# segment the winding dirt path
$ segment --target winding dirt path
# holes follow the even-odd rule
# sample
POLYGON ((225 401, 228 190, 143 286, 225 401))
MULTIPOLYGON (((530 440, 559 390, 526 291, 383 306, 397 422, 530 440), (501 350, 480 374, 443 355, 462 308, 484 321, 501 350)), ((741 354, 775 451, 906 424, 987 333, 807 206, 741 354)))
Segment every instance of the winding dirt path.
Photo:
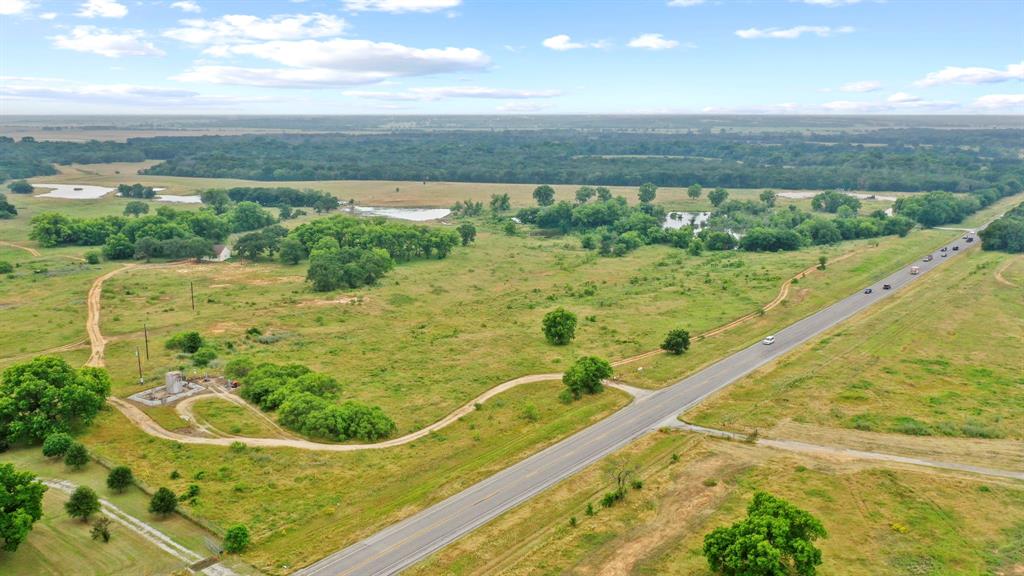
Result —
POLYGON ((41 256, 40 252, 33 248, 18 244, 13 242, 5 241, 0 241, 0 245, 3 245, 26 251, 31 255, 35 257, 41 256))
POLYGON ((1003 272, 1013 264, 1015 260, 1011 259, 1008 260, 1001 266, 995 271, 995 279, 1000 283, 1007 286, 1015 288, 1018 286, 1012 282, 1008 280, 1003 276, 1003 272))
MULTIPOLYGON (((107 401, 147 434, 180 443, 230 446, 233 442, 239 441, 251 446, 270 447, 285 447, 336 452, 344 452, 395 447, 415 441, 447 426, 475 410, 477 405, 520 385, 562 379, 561 372, 523 376, 504 382, 484 392, 433 424, 403 436, 380 442, 365 444, 334 444, 315 442, 298 438, 284 431, 265 414, 258 414, 290 437, 280 438, 258 438, 228 435, 217 437, 200 437, 167 430, 158 424, 137 406, 121 398, 109 397, 107 401)), ((89 290, 87 330, 93 351, 86 366, 104 367, 104 352, 107 341, 100 330, 100 306, 103 283, 112 276, 131 269, 154 268, 182 264, 182 262, 138 265, 129 264, 98 277, 89 290)), ((811 266, 784 282, 775 298, 759 311, 746 315, 696 337, 705 338, 719 334, 761 315, 782 303, 788 296, 792 282, 816 271, 818 266, 811 266)), ((657 349, 613 362, 616 367, 665 353, 657 349)), ((188 417, 193 422, 198 422, 191 410, 192 403, 205 396, 197 396, 184 401, 179 413, 188 417)), ((619 389, 635 397, 647 392, 616 382, 606 381, 606 385, 619 389)), ((241 399, 229 394, 224 394, 225 399, 255 410, 241 399)), ((831 262, 838 262, 861 252, 858 250, 842 255, 831 262)))

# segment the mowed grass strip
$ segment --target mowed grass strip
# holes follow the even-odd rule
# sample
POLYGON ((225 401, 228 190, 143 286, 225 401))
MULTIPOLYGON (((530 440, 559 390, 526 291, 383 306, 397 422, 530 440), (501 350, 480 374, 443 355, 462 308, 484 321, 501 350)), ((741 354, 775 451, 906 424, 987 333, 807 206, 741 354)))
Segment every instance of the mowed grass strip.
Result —
POLYGON ((218 432, 224 434, 251 437, 279 437, 281 433, 269 423, 247 408, 215 396, 211 396, 197 401, 192 408, 193 413, 200 422, 213 428, 218 432))
POLYGON ((747 378, 684 415, 686 420, 708 426, 742 430, 765 429, 785 420, 827 427, 921 435, 1024 439, 1024 373, 1024 289, 998 282, 996 271, 1012 275, 1024 267, 1023 258, 973 249, 932 273, 904 292, 834 329, 774 364, 747 378))

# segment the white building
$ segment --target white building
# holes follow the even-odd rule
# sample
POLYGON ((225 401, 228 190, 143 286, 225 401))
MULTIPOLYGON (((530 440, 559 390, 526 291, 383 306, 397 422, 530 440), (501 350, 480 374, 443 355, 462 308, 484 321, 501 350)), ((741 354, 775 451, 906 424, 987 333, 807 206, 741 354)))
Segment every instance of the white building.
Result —
POLYGON ((216 244, 213 246, 214 254, 212 257, 204 257, 203 260, 221 262, 225 261, 231 257, 231 251, 229 246, 222 244, 216 244))

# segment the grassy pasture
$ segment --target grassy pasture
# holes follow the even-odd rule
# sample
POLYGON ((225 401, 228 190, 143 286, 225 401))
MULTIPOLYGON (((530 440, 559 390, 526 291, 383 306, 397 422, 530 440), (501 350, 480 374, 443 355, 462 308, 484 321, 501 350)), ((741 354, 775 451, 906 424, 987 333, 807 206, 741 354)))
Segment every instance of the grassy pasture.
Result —
POLYGON ((281 434, 271 425, 243 407, 220 398, 211 396, 198 401, 193 406, 193 413, 202 422, 211 426, 221 433, 251 437, 277 437, 281 434))
POLYGON ((477 574, 526 576, 553 574, 712 575, 700 551, 704 533, 741 517, 754 490, 764 490, 789 500, 822 520, 831 537, 818 542, 825 560, 818 573, 824 576, 866 576, 880 574, 1013 574, 1024 562, 1019 542, 1024 526, 1023 489, 1017 484, 904 468, 884 468, 860 462, 839 462, 786 454, 744 444, 718 441, 675 432, 651 434, 614 457, 636 464, 644 484, 641 490, 630 490, 626 501, 606 510, 596 503, 611 484, 603 461, 434 555, 409 572, 413 576, 444 573, 454 576, 477 574), (587 502, 594 504, 596 515, 585 514, 587 502), (579 526, 569 526, 574 515, 579 526))
POLYGON ((878 307, 856 317, 770 367, 766 367, 688 413, 685 418, 704 425, 743 429, 766 428, 790 419, 802 424, 921 435, 1024 438, 1024 370, 1024 288, 999 282, 995 273, 1001 270, 1004 277, 1024 274, 1024 258, 972 249, 878 307))
POLYGON ((561 386, 561 382, 545 382, 518 387, 496 398, 439 433, 396 448, 352 453, 323 453, 297 450, 248 448, 240 451, 214 446, 186 446, 159 440, 141 432, 118 413, 106 410, 82 439, 94 453, 119 463, 131 464, 136 476, 149 485, 165 485, 180 493, 192 482, 200 485, 201 498, 187 510, 222 529, 237 521, 248 524, 256 546, 242 558, 273 574, 287 573, 444 498, 616 410, 629 401, 625 394, 613 389, 566 406, 553 400, 561 386), (168 477, 176 469, 182 477, 175 481, 168 477))
MULTIPOLYGON (((141 183, 149 186, 166 188, 165 194, 194 194, 209 188, 227 188, 245 186, 281 186, 302 189, 311 188, 331 193, 344 201, 355 199, 357 204, 372 206, 427 207, 450 207, 454 202, 471 199, 487 203, 491 194, 509 193, 513 209, 535 205, 531 194, 537 184, 470 183, 464 182, 374 181, 286 181, 274 182, 233 179, 138 175, 136 171, 155 165, 155 160, 135 163, 119 163, 58 166, 61 173, 53 176, 38 177, 30 180, 35 185, 44 186, 46 182, 114 186, 121 183, 141 183)), ((673 210, 707 211, 713 208, 707 198, 708 188, 699 200, 692 200, 687 196, 685 188, 664 187, 658 190, 658 202, 673 210)), ((578 185, 552 185, 556 192, 556 200, 573 200, 578 185)), ((756 200, 761 189, 728 189, 731 198, 756 200)), ((637 187, 611 186, 613 194, 624 196, 632 202, 637 202, 637 187)), ((866 200, 862 209, 866 212, 891 206, 890 202, 866 200)), ((810 210, 810 199, 793 200, 778 198, 779 205, 794 204, 810 210)), ((884 196, 898 196, 904 193, 878 193, 884 196)))

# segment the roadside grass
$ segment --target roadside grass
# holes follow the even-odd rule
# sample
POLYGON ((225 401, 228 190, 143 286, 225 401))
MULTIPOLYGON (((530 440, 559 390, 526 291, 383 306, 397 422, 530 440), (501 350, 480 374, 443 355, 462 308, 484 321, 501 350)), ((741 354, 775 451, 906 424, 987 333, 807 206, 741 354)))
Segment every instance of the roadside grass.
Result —
POLYGON ((755 446, 674 432, 651 434, 611 458, 624 459, 639 466, 643 489, 630 490, 624 501, 606 509, 596 503, 611 486, 604 460, 448 547, 409 571, 412 576, 444 573, 454 576, 477 574, 526 575, 563 574, 712 575, 700 551, 704 534, 740 518, 753 492, 760 489, 782 497, 820 518, 831 536, 817 543, 823 552, 822 575, 951 574, 1011 573, 1022 561, 1016 539, 1024 527, 1023 490, 1019 484, 906 468, 890 468, 853 461, 840 462, 787 454, 755 446), (597 511, 593 516, 586 514, 587 502, 597 511))
POLYGON ((226 434, 251 437, 265 437, 269 438, 281 436, 280 432, 269 423, 255 415, 248 409, 215 396, 211 396, 195 402, 192 407, 193 413, 202 423, 210 425, 218 431, 226 434))
POLYGON ((180 494, 191 482, 200 485, 201 494, 195 505, 185 505, 187 510, 221 530, 238 521, 249 525, 255 544, 242 558, 262 569, 279 575, 311 562, 461 490, 624 406, 629 398, 615 389, 566 405, 554 400, 562 386, 559 381, 525 385, 500 395, 445 429, 402 447, 346 453, 327 453, 288 449, 232 448, 178 444, 148 436, 115 411, 105 410, 82 439, 92 452, 112 461, 130 465, 137 477, 150 486, 167 486, 180 494), (529 405, 535 407, 537 417, 525 417, 529 405), (175 469, 181 478, 169 479, 175 469))
MULTIPOLYGON (((825 271, 815 270, 791 284, 788 297, 780 305, 725 332, 704 339, 693 337, 690 350, 681 356, 661 354, 617 367, 616 378, 638 387, 657 388, 670 384, 811 314, 899 269, 916 261, 923 254, 954 238, 959 232, 939 230, 915 230, 905 238, 889 237, 865 241, 849 242, 808 252, 814 265, 816 254, 824 254, 830 259, 825 271), (842 255, 852 253, 849 257, 839 260, 842 255)), ((688 328, 692 336, 725 323, 729 318, 719 318, 717 323, 700 323, 690 318, 679 322, 679 327, 688 328)), ((756 312, 774 297, 774 293, 735 314, 732 318, 756 312)), ((777 284, 793 276, 794 272, 787 275, 780 273, 777 284)))
POLYGON ((43 497, 43 517, 35 523, 26 540, 17 551, 0 553, 0 573, 9 574, 65 576, 72 573, 84 576, 118 574, 154 575, 171 573, 185 567, 185 563, 178 560, 120 524, 111 523, 111 541, 104 543, 95 541, 90 538, 91 525, 69 517, 63 508, 68 496, 51 487, 43 497))
POLYGON ((878 306, 855 317, 779 361, 742 380, 684 415, 685 419, 701 425, 745 431, 764 430, 786 420, 817 426, 920 435, 1024 439, 1024 370, 1024 289, 999 283, 994 274, 1009 262, 1004 274, 1022 274, 1024 258, 972 249, 878 306))

